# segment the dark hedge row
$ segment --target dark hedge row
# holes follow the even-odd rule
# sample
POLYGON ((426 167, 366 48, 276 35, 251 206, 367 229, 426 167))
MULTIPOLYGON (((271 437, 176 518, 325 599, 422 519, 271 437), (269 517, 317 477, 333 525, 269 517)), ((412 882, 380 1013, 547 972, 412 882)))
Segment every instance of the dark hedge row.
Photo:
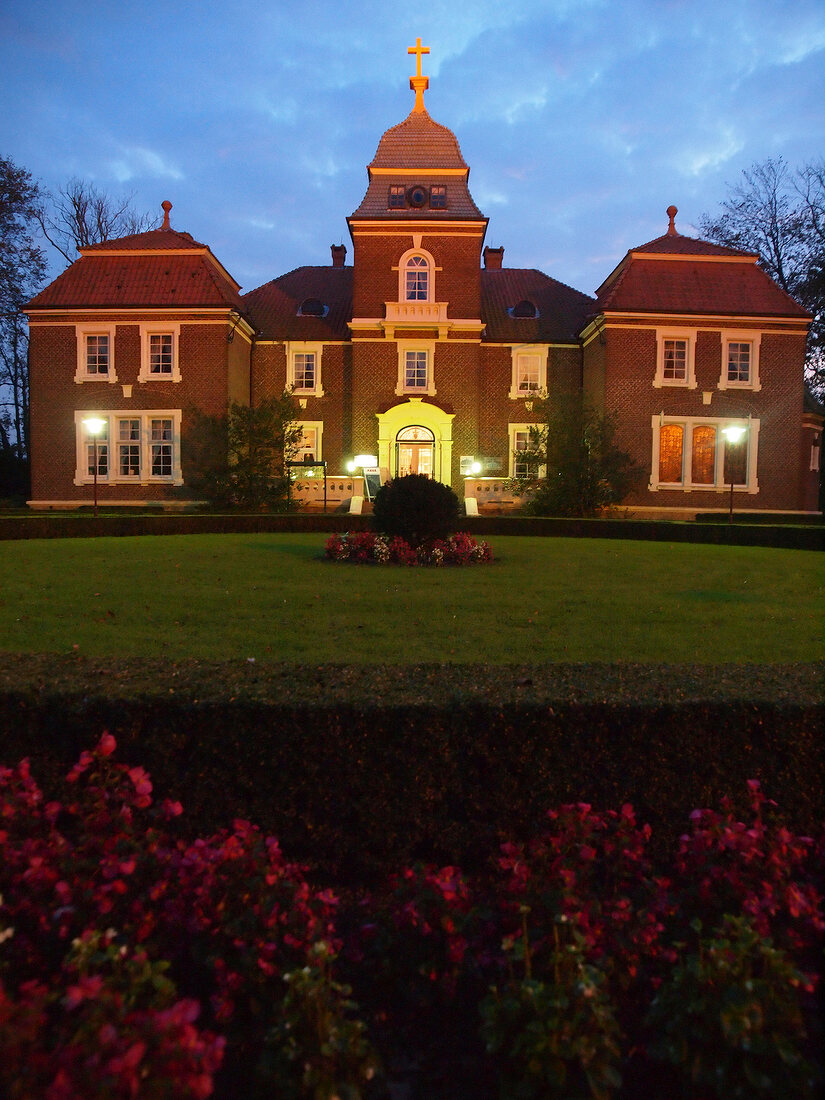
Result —
MULTIPOLYGON (((339 512, 274 514, 133 514, 92 516, 91 511, 86 515, 53 513, 24 516, 0 516, 0 541, 34 538, 48 538, 223 533, 312 532, 324 533, 369 530, 373 517, 339 512)), ((626 519, 574 519, 516 516, 462 517, 461 528, 479 538, 501 535, 525 535, 551 537, 578 537, 761 546, 792 549, 825 550, 825 529, 819 516, 806 518, 820 521, 798 526, 772 524, 767 520, 729 524, 710 520, 695 523, 626 519)))
POLYGON ((717 806, 722 795, 745 790, 745 780, 757 777, 793 829, 807 833, 823 819, 824 769, 822 663, 787 668, 734 666, 720 669, 625 666, 549 666, 499 669, 423 666, 403 670, 234 664, 123 662, 11 657, 0 662, 1 764, 31 756, 47 790, 104 729, 116 735, 123 759, 137 761, 152 774, 157 794, 181 799, 193 828, 208 833, 235 817, 249 818, 277 836, 294 857, 316 864, 319 874, 340 881, 366 880, 417 859, 460 864, 470 871, 504 839, 534 832, 549 808, 575 800, 610 809, 629 800, 658 836, 678 835, 695 806, 717 806))

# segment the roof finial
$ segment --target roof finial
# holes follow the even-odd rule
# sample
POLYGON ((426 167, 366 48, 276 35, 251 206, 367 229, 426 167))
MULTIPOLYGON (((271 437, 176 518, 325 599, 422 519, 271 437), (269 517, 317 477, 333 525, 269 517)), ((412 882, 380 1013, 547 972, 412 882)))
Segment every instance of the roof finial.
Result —
POLYGON ((675 218, 678 212, 676 205, 670 205, 666 212, 669 218, 669 226, 667 231, 667 235, 678 235, 675 226, 675 218))
POLYGON ((172 203, 168 200, 164 200, 161 205, 164 212, 163 221, 161 228, 164 229, 171 229, 169 215, 172 208, 172 203))
POLYGON ((408 47, 408 54, 415 54, 417 58, 417 69, 416 76, 410 78, 410 88, 415 91, 416 96, 413 111, 425 111, 423 96, 423 92, 428 89, 429 82, 428 77, 422 75, 421 68, 421 60, 422 54, 430 54, 430 47, 422 47, 421 42, 421 38, 417 36, 416 47, 408 47))

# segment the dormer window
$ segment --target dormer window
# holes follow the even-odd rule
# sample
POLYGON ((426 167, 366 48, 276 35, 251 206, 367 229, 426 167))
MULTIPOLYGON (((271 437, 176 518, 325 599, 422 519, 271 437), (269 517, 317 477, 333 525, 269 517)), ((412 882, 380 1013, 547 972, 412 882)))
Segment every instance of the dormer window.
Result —
POLYGON ((433 185, 430 189, 430 207, 433 209, 445 209, 447 204, 446 185, 433 185))
POLYGON ((391 209, 402 209, 406 207, 406 192, 403 185, 390 185, 388 197, 388 207, 391 209))
POLYGON ((525 299, 520 301, 509 310, 510 316, 516 319, 530 319, 538 317, 538 311, 536 306, 530 301, 525 299))
POLYGON ((430 269, 429 264, 424 256, 416 254, 409 257, 405 266, 405 292, 404 297, 406 301, 429 301, 429 281, 430 269))
POLYGON ((298 312, 299 316, 305 316, 321 318, 327 315, 328 308, 322 301, 316 298, 307 298, 302 302, 298 312))

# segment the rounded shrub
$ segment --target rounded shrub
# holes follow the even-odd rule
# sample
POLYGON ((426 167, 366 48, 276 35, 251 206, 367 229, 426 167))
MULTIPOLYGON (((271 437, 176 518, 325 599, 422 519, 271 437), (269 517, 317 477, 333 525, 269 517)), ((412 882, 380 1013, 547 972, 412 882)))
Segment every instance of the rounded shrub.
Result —
POLYGON ((422 474, 411 474, 390 480, 377 491, 373 511, 373 525, 375 529, 389 536, 400 536, 413 548, 438 539, 445 539, 459 527, 460 505, 458 497, 451 488, 422 474))

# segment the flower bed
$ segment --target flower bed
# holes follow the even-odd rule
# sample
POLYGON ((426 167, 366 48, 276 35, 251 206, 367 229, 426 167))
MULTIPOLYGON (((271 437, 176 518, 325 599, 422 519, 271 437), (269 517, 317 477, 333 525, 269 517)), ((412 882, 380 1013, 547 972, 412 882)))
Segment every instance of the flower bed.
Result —
POLYGON ((400 536, 391 537, 367 531, 331 535, 325 546, 325 556, 332 561, 345 561, 358 564, 393 564, 413 566, 420 565, 438 566, 449 565, 458 566, 493 561, 493 553, 489 545, 484 541, 479 542, 466 532, 459 532, 444 540, 438 539, 413 548, 400 536))
POLYGON ((780 821, 755 780, 749 784, 749 808, 741 821, 731 805, 695 811, 669 862, 656 867, 648 854, 651 827, 638 825, 631 806, 600 813, 584 802, 559 807, 532 841, 506 842, 486 873, 470 877, 457 867, 403 867, 383 888, 336 893, 311 885, 304 868, 286 860, 276 840, 243 820, 205 839, 185 836, 179 802, 153 803, 152 781, 143 768, 114 763, 115 739, 107 734, 69 773, 62 801, 46 801, 26 762, 0 770, 0 1094, 12 1100, 240 1096, 387 1098, 377 1053, 387 1078, 413 1078, 421 1096, 677 1098, 813 1097, 820 1072, 815 993, 822 961, 824 842, 794 835, 780 821))

